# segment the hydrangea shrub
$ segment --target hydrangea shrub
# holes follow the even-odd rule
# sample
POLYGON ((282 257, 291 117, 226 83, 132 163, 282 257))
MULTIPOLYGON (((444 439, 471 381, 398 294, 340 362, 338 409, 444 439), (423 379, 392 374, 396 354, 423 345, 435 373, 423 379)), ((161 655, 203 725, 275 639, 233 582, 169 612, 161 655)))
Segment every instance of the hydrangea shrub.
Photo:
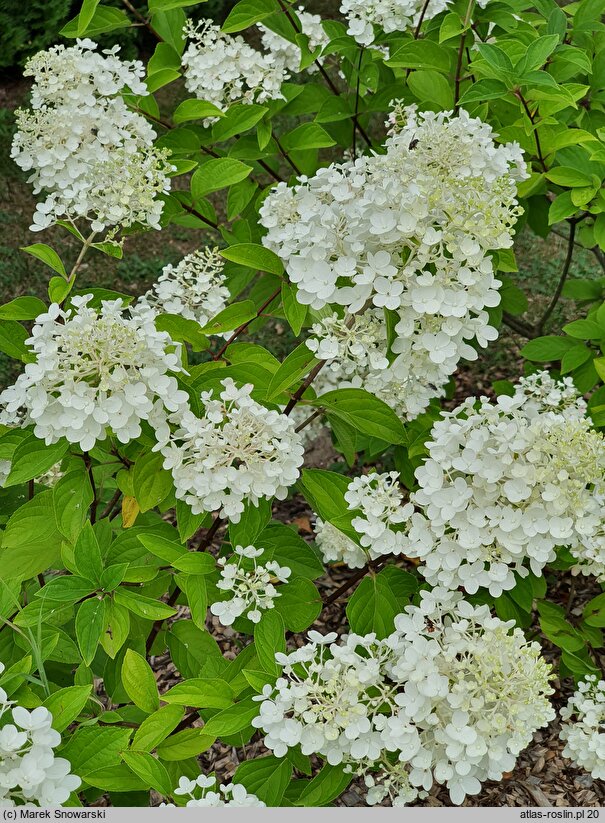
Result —
POLYGON ((0 307, 0 350, 23 364, 19 378, 0 392, 0 802, 4 805, 148 805, 209 806, 321 806, 335 804, 353 780, 369 805, 417 803, 441 786, 458 805, 510 771, 536 731, 561 718, 565 758, 599 778, 605 774, 605 685, 599 665, 605 622, 605 279, 571 279, 573 253, 581 245, 605 268, 605 44, 599 4, 481 0, 345 0, 329 20, 289 0, 239 0, 220 29, 187 0, 151 0, 145 9, 86 0, 56 45, 28 60, 31 101, 17 113, 12 153, 38 200, 31 227, 37 242, 51 225, 78 238, 81 251, 69 262, 41 240, 24 249, 48 278, 48 300, 23 295, 0 307), (86 283, 85 255, 127 256, 130 234, 189 229, 195 250, 164 270, 146 294, 121 294, 86 283), (522 227, 540 237, 564 235, 567 251, 559 282, 538 318, 515 278, 515 237, 522 227), (488 392, 459 392, 458 371, 509 329, 524 339, 522 356, 488 392), (141 25, 158 42, 147 64, 98 47, 95 37, 141 25), (232 747, 238 763, 218 775, 200 765, 216 746, 232 747), (290 351, 279 358, 256 336, 261 327, 288 332, 290 351), (309 448, 322 437, 336 456, 329 470, 311 463, 309 448), (562 295, 577 300, 577 319, 558 329, 555 310, 562 295), (308 528, 284 513, 296 493, 311 514, 308 528))

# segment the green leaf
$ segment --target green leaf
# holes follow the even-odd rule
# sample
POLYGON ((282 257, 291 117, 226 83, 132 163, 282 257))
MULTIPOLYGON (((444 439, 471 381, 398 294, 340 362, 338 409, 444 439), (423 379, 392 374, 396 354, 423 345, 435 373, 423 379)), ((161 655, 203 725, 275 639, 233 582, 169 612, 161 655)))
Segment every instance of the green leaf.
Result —
POLYGON ((240 763, 234 775, 234 782, 244 785, 250 794, 254 794, 269 807, 279 807, 285 791, 291 779, 293 770, 292 764, 288 760, 283 758, 279 759, 271 755, 264 757, 250 760, 240 763))
POLYGON ((36 359, 31 353, 25 342, 30 336, 25 328, 19 323, 15 321, 0 320, 0 350, 12 358, 26 362, 31 362, 36 359))
POLYGON ((159 708, 159 696, 157 686, 153 672, 144 657, 139 654, 132 649, 127 649, 122 665, 121 676, 124 688, 130 699, 142 710, 149 714, 156 712, 159 708))
POLYGON ((268 110, 267 108, 259 105, 253 104, 248 105, 240 104, 231 107, 222 119, 213 126, 212 131, 212 141, 217 143, 225 141, 239 134, 242 134, 255 126, 264 116, 268 110))
POLYGON ((411 73, 408 79, 408 83, 409 87, 418 100, 434 103, 442 109, 451 109, 454 102, 452 89, 450 84, 443 74, 433 70, 419 70, 411 73))
POLYGON ((106 609, 105 600, 96 597, 92 597, 81 604, 76 615, 75 626, 76 638, 85 664, 89 666, 95 655, 105 627, 106 609))
POLYGON ((65 268, 57 252, 48 245, 40 243, 38 243, 22 248, 21 250, 42 261, 56 272, 64 277, 68 277, 65 268))
POLYGON ((181 620, 172 624, 167 635, 167 642, 174 664, 182 676, 187 678, 204 677, 212 678, 222 677, 227 665, 216 642, 209 632, 198 628, 189 620, 181 620))
POLYGON ((122 587, 115 592, 114 597, 117 602, 129 609, 132 613, 149 620, 163 620, 175 614, 176 610, 166 604, 139 594, 134 591, 122 587))
POLYGON ((272 401, 284 391, 291 387, 310 371, 312 366, 316 365, 318 362, 313 354, 305 343, 302 343, 290 353, 279 367, 272 377, 266 395, 266 401, 272 401))
POLYGON ((605 338, 605 327, 591 320, 581 319, 567 324, 563 327, 563 331, 572 337, 585 340, 605 338))
POLYGON ((20 484, 28 481, 43 474, 61 460, 67 451, 68 443, 63 439, 57 443, 49 445, 32 434, 19 444, 12 455, 10 472, 3 484, 3 488, 20 484))
POLYGON ((195 728, 192 729, 185 729, 172 735, 164 740, 157 748, 157 754, 165 761, 181 761, 187 758, 195 757, 210 748, 217 738, 211 734, 206 734, 205 729, 195 728))
POLYGON ((137 776, 126 766, 122 763, 118 766, 109 766, 98 769, 92 772, 87 773, 86 778, 86 782, 91 786, 107 791, 120 793, 144 791, 148 790, 149 786, 137 776))
POLYGON ((45 303, 37 297, 28 296, 19 297, 1 306, 0 307, 0 319, 5 320, 33 320, 39 315, 46 312, 47 308, 45 303))
POLYGON ((230 304, 205 325, 202 330, 204 334, 218 334, 232 330, 256 317, 257 311, 255 304, 250 300, 245 300, 239 302, 230 304))
POLYGON ((156 452, 148 452, 142 454, 136 461, 132 470, 132 478, 134 495, 142 512, 148 511, 161 503, 173 489, 172 477, 170 473, 163 469, 163 456, 156 452))
POLYGON ((355 429, 369 435, 393 444, 405 444, 407 440, 406 432, 400 419, 387 404, 363 389, 347 388, 325 393, 311 403, 312 405, 322 407, 339 417, 355 429))
POLYGON ((175 314, 160 314, 155 319, 155 325, 158 330, 167 332, 173 340, 190 343, 193 351, 199 352, 205 350, 209 347, 209 343, 198 322, 175 314))
POLYGON ((254 544, 257 538, 263 531, 271 519, 271 502, 265 499, 259 499, 258 505, 254 506, 248 500, 244 504, 244 510, 240 517, 238 523, 229 522, 229 536, 232 546, 245 546, 254 544))
POLYGON ((78 16, 78 29, 77 33, 79 37, 84 34, 93 17, 100 0, 83 0, 81 9, 78 16))
POLYGON ((275 661, 275 652, 285 652, 286 647, 285 636, 285 627, 283 619, 280 614, 274 610, 264 611, 261 620, 254 626, 254 640, 258 657, 263 669, 269 673, 277 675, 280 671, 275 661))
POLYGON ((259 704, 251 698, 245 698, 245 699, 217 713, 208 721, 204 727, 204 733, 216 737, 224 737, 232 735, 245 729, 250 726, 251 722, 259 713, 259 704))
POLYGON ((123 753, 122 757, 127 766, 147 784, 157 791, 164 795, 170 795, 174 788, 173 783, 165 767, 155 758, 148 752, 129 751, 123 753))
MULTIPOLYGON (((179 575, 177 578, 178 583, 186 594, 193 622, 200 628, 204 630, 207 616, 208 596, 206 580, 203 575, 193 574, 179 575)), ((211 558, 213 562, 215 558, 211 558)))
POLYGON ((521 350, 521 355, 526 359, 537 362, 546 362, 558 360, 571 348, 577 344, 574 341, 560 336, 545 336, 529 341, 521 350))
POLYGON ((33 577, 59 562, 61 541, 61 536, 56 526, 53 504, 53 491, 49 490, 37 494, 12 514, 2 536, 2 550, 0 557, 3 578, 24 580, 33 577))
POLYGON ((213 117, 224 117, 223 112, 217 107, 211 103, 193 98, 182 101, 177 107, 173 115, 173 122, 176 124, 193 120, 198 120, 213 117))
POLYGON ((317 123, 313 122, 309 122, 300 125, 290 132, 284 135, 282 139, 282 145, 286 151, 301 150, 308 150, 329 147, 336 145, 336 141, 317 123))
POLYGON ((450 50, 426 38, 422 40, 408 42, 394 53, 385 63, 389 66, 416 69, 433 69, 443 73, 449 73, 451 63, 450 50))
POLYGON ((59 533, 73 543, 76 539, 88 516, 88 511, 94 496, 88 475, 83 465, 65 474, 56 482, 53 491, 53 506, 54 520, 59 533))
POLYGON ((222 257, 235 263, 266 272, 281 276, 284 270, 282 262, 275 253, 261 245, 250 243, 240 243, 219 251, 222 257))
POLYGON ((554 224, 574 215, 576 213, 577 209, 576 205, 572 202, 571 193, 570 191, 565 191, 557 196, 551 204, 549 208, 548 221, 550 225, 554 224))
POLYGON ((482 79, 472 83, 462 96, 459 102, 461 107, 476 102, 482 102, 485 100, 498 99, 504 96, 508 90, 502 81, 495 79, 482 79))
POLYGON ((265 550, 264 560, 276 560, 280 565, 290 567, 294 577, 304 577, 311 580, 323 576, 324 568, 316 553, 306 541, 301 538, 295 530, 289 526, 279 523, 271 523, 258 537, 258 545, 263 546, 265 550))
POLYGON ((172 9, 158 11, 154 12, 152 18, 152 25, 155 32, 167 43, 172 46, 179 55, 183 54, 185 43, 184 28, 186 21, 185 12, 180 8, 170 8, 172 9))
POLYGON ((336 766, 326 764, 321 770, 307 785, 296 802, 296 806, 313 807, 325 806, 342 794, 353 778, 351 774, 344 771, 344 767, 340 765, 336 766))
POLYGON ((557 166, 545 172, 545 176, 555 184, 566 187, 583 187, 592 185, 592 180, 590 176, 575 168, 564 166, 557 166))
POLYGON ((308 306, 302 305, 297 299, 297 287, 293 284, 283 281, 282 286, 282 300, 285 317, 297 337, 300 334, 308 313, 308 306))
POLYGON ((73 575, 62 576, 51 578, 43 588, 39 589, 36 593, 36 597, 54 602, 60 602, 75 603, 79 600, 87 597, 95 591, 95 585, 88 580, 79 576, 73 575))
POLYGON ((178 725, 184 717, 184 711, 182 707, 175 705, 166 705, 150 715, 141 723, 134 736, 132 744, 133 749, 140 751, 150 751, 156 748, 178 725))
POLYGON ((322 609, 322 601, 318 591, 311 581, 303 578, 298 578, 284 586, 280 587, 280 596, 275 602, 275 609, 282 615, 286 627, 289 631, 298 632, 305 631, 315 620, 322 609))
POLYGON ((52 726, 57 732, 62 732, 76 719, 83 709, 89 699, 92 687, 91 685, 83 686, 76 685, 60 689, 47 697, 43 704, 51 713, 53 717, 52 722, 52 726))
POLYGON ((62 749, 60 754, 70 762, 72 771, 85 779, 87 774, 106 767, 119 764, 121 759, 120 754, 127 746, 131 731, 128 729, 113 727, 112 728, 96 726, 92 727, 82 727, 77 730, 62 749))
POLYGON ((212 708, 223 709, 232 705, 234 701, 234 694, 228 683, 222 679, 214 678, 192 678, 179 683, 163 695, 162 700, 168 703, 183 706, 191 706, 197 708, 212 708))
POLYGON ((100 641, 105 652, 112 660, 115 659, 128 637, 130 630, 130 612, 123 606, 111 599, 106 599, 106 624, 105 629, 100 641))
POLYGON ((99 583, 103 568, 103 563, 99 544, 91 523, 87 521, 78 537, 74 549, 74 562, 77 570, 85 579, 99 583))
POLYGON ((191 184, 191 192, 194 201, 198 201, 210 193, 233 185, 247 178, 252 171, 252 167, 238 160, 230 158, 213 158, 196 170, 192 177, 191 184))
POLYGON ((547 59, 559 44, 559 36, 556 34, 550 34, 539 37, 528 45, 526 50, 522 57, 515 65, 515 71, 521 75, 527 72, 535 70, 543 66, 547 59))
POLYGON ((257 23, 274 13, 279 12, 279 5, 273 0, 240 0, 231 11, 222 27, 222 31, 229 33, 238 32, 251 26, 257 23))
POLYGON ((386 637, 394 630, 394 617, 401 612, 397 598, 387 580, 379 575, 364 578, 356 589, 349 601, 346 608, 347 617, 352 631, 363 635, 374 631, 380 640, 386 637))
MULTIPOLYGON (((86 31, 87 36, 91 37, 121 28, 131 27, 130 20, 124 12, 118 9, 104 6, 98 6, 87 26, 86 31)), ((76 38, 81 36, 79 29, 79 14, 66 24, 61 30, 59 34, 67 38, 76 38)))

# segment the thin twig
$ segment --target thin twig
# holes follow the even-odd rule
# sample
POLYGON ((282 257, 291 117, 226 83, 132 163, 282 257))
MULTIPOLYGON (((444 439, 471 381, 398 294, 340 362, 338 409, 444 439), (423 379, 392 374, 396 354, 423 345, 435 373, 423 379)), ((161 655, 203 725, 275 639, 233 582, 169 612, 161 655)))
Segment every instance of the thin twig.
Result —
MULTIPOLYGON (((334 95, 340 97, 340 92, 335 84, 326 71, 320 59, 316 58, 314 62, 323 78, 334 95)), ((303 33, 292 16, 282 0, 278 0, 280 7, 293 28, 298 34, 303 33)), ((353 121, 360 134, 369 147, 373 146, 371 140, 359 122, 357 116, 353 114, 353 121)))
POLYGON ((457 57, 457 61, 455 78, 454 101, 454 109, 456 113, 459 108, 458 103, 460 96, 460 90, 463 58, 465 53, 466 37, 468 28, 470 24, 473 10, 475 5, 475 0, 471 0, 468 4, 463 24, 463 29, 461 36, 457 57))
POLYGON ((127 0, 122 0, 123 5, 127 8, 140 23, 157 39, 161 42, 165 41, 158 32, 153 28, 148 20, 127 0))
POLYGON ((544 172, 549 171, 543 155, 539 136, 536 124, 535 125, 534 115, 531 111, 527 102, 519 90, 514 95, 520 100, 529 119, 532 125, 537 155, 540 163, 544 172))
POLYGON ((120 489, 116 489, 114 494, 101 514, 99 519, 103 519, 110 515, 114 507, 120 499, 122 493, 120 489))
MULTIPOLYGON (((164 619, 160 619, 155 621, 146 642, 146 651, 148 655, 159 633, 164 622, 164 619)), ((180 588, 175 583, 175 587, 173 591, 166 602, 168 606, 173 607, 175 604, 181 592, 180 588)))
POLYGON ((195 216, 210 227, 216 230, 220 230, 219 224, 207 218, 197 210, 191 206, 179 200, 179 203, 185 211, 195 216))
POLYGON ((198 545, 196 551, 204 551, 211 543, 219 529, 225 522, 221 517, 217 516, 214 520, 211 526, 207 531, 198 545))
POLYGON ((536 329, 540 335, 543 333, 545 325, 551 316, 559 300, 569 273, 573 257, 577 220, 569 220, 570 230, 568 240, 567 251, 560 279, 552 299, 548 307, 540 320, 536 325, 536 329))
POLYGON ((325 599, 324 604, 324 608, 334 602, 360 580, 370 571, 378 571, 384 563, 391 555, 381 555, 381 556, 367 563, 363 568, 359 570, 342 584, 338 589, 325 599))
POLYGON ((418 39, 423 22, 428 9, 429 3, 430 5, 431 0, 425 0, 425 1, 421 10, 417 25, 414 34, 414 39, 418 39))
POLYGON ((288 163, 297 175, 300 176, 301 172, 297 165, 291 158, 288 153, 284 148, 281 143, 279 139, 276 135, 273 135, 273 138, 282 156, 288 163))
POLYGON ((359 108, 361 72, 364 50, 364 46, 362 45, 359 52, 359 56, 357 70, 355 104, 355 111, 353 119, 353 139, 352 152, 353 160, 357 160, 357 149, 356 145, 357 129, 357 120, 359 108))
POLYGON ((324 410, 321 408, 315 411, 298 426, 295 430, 297 433, 301 431, 308 426, 311 422, 324 413, 324 410))
POLYGON ((228 339, 221 348, 212 358, 215 361, 222 358, 226 350, 248 327, 253 322, 258 318, 281 293, 281 285, 276 291, 272 293, 268 299, 264 302, 258 310, 256 316, 247 321, 239 326, 228 339))
POLYGON ((529 339, 532 339, 538 336, 535 329, 532 325, 526 323, 522 320, 504 311, 503 316, 503 322, 507 325, 514 331, 529 339))
POLYGON ((314 367, 305 380, 289 401, 284 410, 284 415, 289 415, 292 410, 296 405, 322 369, 326 364, 327 360, 322 360, 314 367))
POLYGON ((93 495, 93 499, 90 506, 90 521, 93 525, 96 521, 96 517, 98 502, 96 486, 93 473, 92 461, 88 453, 86 451, 83 456, 89 479, 93 495))

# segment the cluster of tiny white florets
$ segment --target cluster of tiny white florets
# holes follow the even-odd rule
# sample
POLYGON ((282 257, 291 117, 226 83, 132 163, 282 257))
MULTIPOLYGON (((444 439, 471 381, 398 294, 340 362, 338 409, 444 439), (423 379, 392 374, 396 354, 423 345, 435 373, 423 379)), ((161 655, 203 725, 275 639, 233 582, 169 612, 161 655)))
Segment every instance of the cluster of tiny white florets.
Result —
MULTIPOLYGON (((269 100, 282 98, 281 86, 288 76, 281 61, 270 53, 264 54, 254 49, 240 36, 233 36, 221 32, 220 28, 209 21, 203 21, 197 24, 188 21, 184 30, 189 42, 182 59, 186 89, 199 99, 212 103, 223 112, 234 103, 244 104, 261 103, 269 100)), ((205 125, 211 124, 217 118, 207 118, 205 125)))
POLYGON ((379 27, 387 34, 395 32, 403 32, 409 28, 417 25, 422 13, 422 20, 430 20, 446 8, 448 0, 429 0, 428 5, 422 0, 342 0, 340 11, 346 17, 348 24, 347 33, 353 37, 359 44, 370 45, 375 41, 375 27, 379 27))
POLYGON ((355 513, 351 524, 359 539, 359 544, 330 523, 318 518, 315 525, 315 531, 317 544, 326 562, 343 562, 351 568, 361 568, 370 560, 386 554, 399 555, 406 549, 408 543, 405 531, 400 530, 402 526, 412 515, 415 509, 410 503, 404 504, 397 472, 379 474, 374 472, 352 479, 344 496, 349 510, 355 513))
POLYGON ((118 47, 98 54, 96 44, 89 40, 78 40, 75 46, 56 46, 31 58, 26 65, 24 75, 33 78, 31 107, 16 112, 17 129, 13 142, 11 156, 24 171, 31 172, 29 179, 34 185, 34 193, 44 192, 47 198, 37 205, 31 230, 39 231, 62 219, 74 221, 81 218, 90 221, 93 232, 137 222, 158 229, 163 205, 156 195, 169 189, 171 167, 167 161, 168 152, 154 148, 155 132, 144 117, 128 108, 121 94, 126 88, 136 95, 147 95, 148 91, 143 79, 146 70, 140 61, 125 62, 117 56, 118 47))
MULTIPOLYGON (((420 22, 430 20, 441 12, 447 7, 449 0, 429 0, 427 4, 424 0, 342 0, 340 11, 347 17, 348 26, 347 33, 362 45, 369 45, 374 42, 376 35, 376 26, 388 34, 395 32, 403 32, 410 28, 417 27, 420 22)), ((484 8, 489 0, 477 0, 477 5, 484 8)))
POLYGON ((500 396, 495 403, 483 396, 478 402, 469 397, 458 408, 434 424, 428 446, 429 457, 415 474, 421 488, 410 498, 421 510, 411 517, 406 554, 422 558, 421 571, 430 583, 454 589, 461 586, 471 594, 483 585, 496 597, 515 586, 515 572, 525 577, 529 569, 538 576, 546 564, 555 559, 557 546, 568 547, 581 566, 588 562, 589 573, 605 575, 605 564, 596 562, 595 547, 600 544, 601 559, 605 557, 601 512, 605 498, 605 442, 602 434, 590 429, 590 420, 584 417, 585 405, 568 382, 557 384, 545 373, 536 378, 522 379, 513 397, 500 396))
POLYGON ((205 326, 211 318, 224 309, 230 296, 229 289, 225 286, 224 261, 217 248, 206 248, 187 255, 175 266, 169 264, 164 267, 160 276, 151 289, 138 301, 138 305, 148 305, 160 312, 176 314, 205 326))
MULTIPOLYGON (((265 807, 265 803, 259 800, 256 795, 248 793, 244 785, 235 783, 221 784, 216 788, 217 779, 213 776, 200 775, 194 780, 184 776, 180 778, 178 786, 173 793, 178 796, 186 796, 190 798, 186 803, 186 807, 265 807)), ((173 807, 174 804, 163 804, 162 807, 173 807)))
MULTIPOLYGON (((511 770, 520 751, 530 743, 534 731, 555 717, 548 699, 550 668, 541 657, 538 643, 528 643, 520 629, 513 629, 514 621, 505 622, 491 616, 487 606, 475 607, 463 601, 458 593, 439 591, 423 592, 420 606, 409 606, 395 620, 395 631, 383 641, 373 635, 348 635, 338 644, 334 633, 324 636, 311 631, 308 644, 289 654, 275 654, 284 672, 273 687, 268 684, 260 697, 260 714, 252 723, 265 732, 265 745, 279 757, 298 744, 304 754, 321 754, 332 764, 347 763, 352 770, 365 770, 369 762, 389 761, 389 754, 407 767, 409 784, 400 773, 397 778, 400 803, 413 799, 418 789, 429 791, 435 782, 448 787, 453 803, 461 803, 466 795, 479 793, 482 781, 501 779, 503 773, 511 770)), ((371 794, 370 802, 378 802, 380 789, 371 794)))
POLYGON ((605 680, 599 680, 593 675, 588 675, 578 686, 577 690, 568 701, 567 705, 559 711, 563 721, 560 737, 566 744, 562 754, 587 771, 596 779, 605 779, 605 680))
POLYGON ((329 304, 343 306, 352 314, 362 311, 367 315, 351 324, 350 317, 335 315, 315 325, 309 346, 319 356, 332 356, 335 368, 344 360, 348 385, 361 385, 391 404, 403 417, 416 417, 440 392, 462 357, 475 360, 477 353, 471 342, 484 347, 497 336, 485 309, 496 306, 500 299, 490 251, 511 247, 513 227, 520 212, 516 199, 516 182, 527 176, 521 150, 516 144, 496 145, 491 127, 461 110, 457 116, 447 112, 418 114, 413 106, 406 110, 407 124, 387 138, 385 154, 361 157, 355 161, 325 168, 293 188, 280 183, 261 206, 261 223, 268 231, 262 242, 283 259, 290 280, 297 285, 299 301, 318 310, 329 304), (394 339, 388 352, 386 326, 383 310, 389 310, 394 339))
MULTIPOLYGON (((299 47, 270 29, 259 23, 258 27, 262 34, 261 39, 263 47, 272 54, 276 64, 281 64, 287 72, 297 73, 300 69, 301 55, 299 47)), ((308 39, 308 49, 312 53, 328 44, 329 40, 321 24, 321 16, 304 11, 303 7, 299 7, 296 12, 301 27, 301 31, 308 39)), ((318 67, 314 61, 306 70, 309 74, 318 71, 318 67)))
POLYGON ((223 389, 216 398, 212 390, 200 394, 205 416, 198 418, 190 409, 171 418, 178 426, 173 434, 167 428, 162 436, 158 431, 159 447, 164 457, 164 467, 172 472, 177 498, 185 501, 195 514, 220 510, 222 516, 238 523, 246 500, 256 506, 260 499, 285 499, 288 488, 296 482, 304 457, 304 447, 291 419, 277 411, 268 409, 251 398, 253 384, 247 384, 238 388, 231 378, 222 381, 223 389))
MULTIPOLYGON (((81 784, 80 778, 70 773, 70 763, 65 758, 56 758, 53 751, 61 742, 60 734, 52 728, 52 714, 44 707, 36 708, 31 712, 9 700, 4 689, 0 688, 0 806, 30 805, 44 807, 62 805, 81 784), (8 718, 9 711, 13 722, 8 718)), ((0 662, 0 675, 5 668, 0 662)))
POLYGON ((286 584, 291 573, 290 567, 282 567, 275 561, 269 560, 260 565, 256 562, 265 553, 265 549, 249 545, 248 547, 236 546, 234 550, 235 561, 222 558, 218 561, 221 566, 221 580, 216 584, 220 590, 233 593, 230 598, 213 603, 210 609, 223 625, 230 626, 239 616, 244 615, 255 624, 261 621, 262 611, 274 608, 274 600, 281 595, 273 584, 272 579, 286 584))
POLYGON ((58 304, 52 304, 47 312, 38 316, 27 343, 35 357, 13 385, 0 394, 3 422, 34 425, 34 434, 49 445, 63 437, 87 451, 111 432, 124 444, 141 435, 141 422, 146 419, 154 426, 164 425, 167 415, 183 408, 188 402, 188 393, 178 389, 177 379, 170 373, 182 371, 180 363, 180 344, 174 343, 167 333, 157 331, 154 324, 154 313, 147 309, 128 312, 121 299, 102 302, 100 310, 89 306, 91 295, 72 297, 72 308, 63 311, 58 304))

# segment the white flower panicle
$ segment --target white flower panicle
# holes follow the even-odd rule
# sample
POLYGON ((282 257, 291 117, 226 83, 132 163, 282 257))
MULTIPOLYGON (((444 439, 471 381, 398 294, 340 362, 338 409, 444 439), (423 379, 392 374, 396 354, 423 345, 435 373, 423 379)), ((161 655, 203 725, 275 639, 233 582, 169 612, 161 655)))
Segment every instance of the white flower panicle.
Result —
POLYGON ((474 359, 478 356, 472 342, 484 347, 497 336, 486 310, 499 304, 500 296, 489 251, 511 247, 513 227, 520 212, 516 198, 516 182, 528 176, 520 149, 515 143, 497 146, 490 126, 466 114, 419 112, 409 106, 405 126, 386 140, 386 154, 361 157, 355 161, 322 169, 312 178, 304 178, 294 189, 280 182, 261 206, 261 223, 268 231, 262 242, 283 259, 290 280, 297 285, 299 301, 316 309, 339 304, 351 313, 366 312, 353 323, 335 313, 315 326, 308 346, 320 356, 330 356, 337 371, 341 366, 351 385, 363 385, 393 406, 403 416, 412 418, 424 409, 432 397, 438 396, 461 358, 474 359), (391 311, 390 324, 395 336, 389 353, 387 347, 384 309, 391 311))
POLYGON ((146 310, 128 312, 121 299, 102 302, 100 310, 89 305, 93 295, 71 297, 72 308, 63 311, 58 304, 52 304, 47 313, 37 316, 30 338, 26 341, 35 357, 34 362, 28 363, 16 382, 0 394, 4 419, 24 425, 34 424, 34 434, 49 445, 63 437, 87 451, 112 432, 122 444, 141 435, 141 422, 146 419, 154 426, 165 425, 167 415, 183 408, 188 402, 188 394, 179 389, 174 373, 182 371, 180 363, 180 344, 174 342, 167 333, 156 331, 153 312, 146 310))
POLYGON ((224 261, 217 248, 206 248, 187 255, 175 266, 171 264, 166 265, 157 281, 145 295, 139 299, 138 304, 150 306, 157 311, 172 314, 176 314, 205 326, 214 316, 225 308, 230 295, 228 288, 225 286, 224 261))
MULTIPOLYGON (((296 73, 300 70, 301 54, 299 47, 260 23, 257 25, 261 32, 261 38, 262 44, 266 51, 272 54, 276 63, 282 65, 287 72, 296 73)), ((319 15, 309 13, 301 6, 295 11, 301 26, 302 33, 308 37, 308 48, 313 54, 317 48, 322 48, 328 44, 329 40, 321 24, 321 19, 319 15)), ((318 71, 318 67, 314 61, 306 70, 310 74, 318 71)))
MULTIPOLYGON (((5 691, 0 687, 0 806, 30 805, 43 807, 62 806, 81 783, 80 778, 70 773, 70 763, 65 758, 56 758, 53 750, 61 743, 60 734, 52 728, 52 714, 44 707, 36 708, 31 712, 9 700, 5 691)), ((0 662, 0 675, 5 668, 0 662)))
POLYGON ((381 555, 390 554, 397 555, 403 552, 407 544, 404 532, 395 530, 411 517, 415 507, 409 503, 403 504, 398 472, 393 471, 389 473, 361 475, 351 481, 345 494, 345 499, 350 510, 359 510, 361 514, 353 518, 352 526, 360 537, 360 543, 368 551, 370 558, 375 559, 381 555))
POLYGON ((329 522, 325 522, 318 517, 314 526, 315 537, 316 543, 326 563, 333 563, 342 562, 352 569, 363 568, 368 561, 368 553, 361 546, 344 533, 329 522))
MULTIPOLYGON (((272 54, 263 54, 250 47, 241 36, 232 36, 224 33, 209 20, 196 24, 189 20, 184 30, 189 42, 182 59, 186 89, 199 99, 212 103, 223 112, 234 103, 244 104, 261 103, 269 100, 282 98, 281 85, 288 77, 281 60, 272 54)), ((217 118, 207 118, 203 123, 210 126, 217 118)))
POLYGON ((349 510, 355 513, 351 524, 359 539, 359 544, 333 525, 318 518, 315 525, 317 544, 326 562, 343 562, 351 568, 362 568, 368 561, 387 554, 399 555, 407 548, 408 540, 403 526, 413 514, 414 508, 410 503, 404 504, 397 472, 381 473, 372 472, 355 478, 350 482, 344 496, 349 510))
POLYGON ((596 675, 589 675, 579 684, 577 689, 568 702, 560 711, 563 721, 560 737, 566 744, 562 754, 578 766, 589 772, 594 779, 605 779, 605 680, 597 680, 596 675))
POLYGON ((265 745, 279 757, 298 744, 304 754, 321 754, 332 764, 346 763, 352 771, 366 775, 368 763, 382 763, 383 776, 378 775, 377 786, 367 779, 370 803, 380 802, 393 789, 398 805, 415 798, 417 790, 429 791, 434 783, 447 786, 453 803, 461 804, 467 794, 478 794, 482 781, 501 779, 503 773, 512 769, 518 754, 530 742, 534 731, 553 719, 555 713, 548 700, 550 668, 541 657, 538 643, 528 643, 513 621, 505 622, 491 616, 487 606, 472 607, 457 592, 423 592, 420 606, 409 606, 395 620, 395 631, 383 641, 373 635, 347 635, 338 645, 336 633, 324 636, 310 631, 308 644, 289 654, 275 654, 284 672, 273 687, 268 684, 259 698, 261 711, 252 724, 265 733, 265 745), (407 780, 402 770, 396 763, 405 764, 407 780), (395 775, 388 779, 389 764, 395 775))
POLYGON ((235 562, 222 558, 218 561, 221 566, 221 580, 216 584, 220 590, 233 593, 229 599, 215 602, 210 607, 210 611, 217 616, 223 625, 230 626, 239 616, 244 615, 255 624, 261 621, 262 611, 274 608, 274 600, 282 595, 273 585, 272 578, 286 584, 291 573, 291 568, 281 567, 276 561, 268 560, 261 565, 256 561, 265 554, 265 549, 249 545, 248 547, 236 546, 234 550, 235 562))
MULTIPOLYGON (((194 780, 184 776, 179 779, 178 787, 174 791, 174 795, 189 797, 186 803, 186 807, 265 807, 265 803, 259 800, 256 795, 248 793, 245 787, 241 784, 233 783, 216 785, 217 781, 214 776, 200 775, 194 780)), ((162 803, 161 807, 172 807, 175 805, 162 803)))
POLYGON ((375 39, 375 27, 379 27, 387 34, 395 32, 402 32, 418 24, 422 12, 424 20, 430 20, 447 7, 448 0, 429 0, 428 5, 422 0, 342 0, 340 8, 341 13, 345 15, 348 25, 347 33, 362 45, 371 45, 375 39))
POLYGON ((148 91, 143 79, 146 70, 140 61, 126 62, 117 57, 118 47, 99 54, 96 44, 89 40, 78 40, 75 46, 56 46, 31 58, 26 65, 24 74, 33 78, 31 108, 18 110, 16 114, 17 127, 10 155, 24 171, 29 172, 35 195, 43 191, 46 199, 37 205, 31 229, 38 232, 61 219, 73 221, 80 219, 89 220, 94 233, 139 223, 158 229, 163 205, 157 195, 170 189, 168 151, 154 148, 155 132, 144 117, 129 109, 120 94, 127 89, 137 95, 147 95, 148 91))
POLYGON ((585 406, 568 381, 557 384, 545 374, 522 379, 513 397, 500 396, 494 404, 484 397, 477 403, 472 397, 434 424, 428 444, 429 457, 415 473, 421 488, 410 497, 420 510, 411 518, 406 553, 423 561, 421 571, 430 584, 475 593, 479 587, 486 587, 494 597, 516 586, 515 573, 526 577, 529 568, 538 576, 546 564, 554 559, 557 546, 566 546, 579 561, 579 571, 605 576, 605 539, 603 535, 602 507, 605 500, 605 442, 602 434, 590 429, 590 420, 583 417, 585 406))
MULTIPOLYGON (((447 8, 449 0, 431 0, 427 3, 422 0, 342 0, 340 10, 346 17, 348 24, 347 33, 353 37, 359 43, 367 46, 374 42, 376 35, 376 27, 381 28, 386 35, 395 32, 403 32, 408 29, 417 27, 421 21, 428 21, 447 8)), ((482 8, 486 6, 489 0, 477 0, 477 5, 482 8)))
POLYGON ((251 398, 253 384, 246 384, 239 389, 231 378, 222 381, 222 390, 216 398, 212 390, 200 394, 205 417, 199 418, 189 410, 174 415, 171 420, 178 426, 172 435, 167 429, 158 446, 164 457, 164 467, 172 472, 177 498, 185 501, 195 514, 221 509, 221 515, 238 523, 247 501, 257 506, 259 499, 285 499, 288 488, 296 482, 303 461, 304 449, 301 438, 295 431, 295 424, 290 418, 274 410, 269 410, 251 398))

